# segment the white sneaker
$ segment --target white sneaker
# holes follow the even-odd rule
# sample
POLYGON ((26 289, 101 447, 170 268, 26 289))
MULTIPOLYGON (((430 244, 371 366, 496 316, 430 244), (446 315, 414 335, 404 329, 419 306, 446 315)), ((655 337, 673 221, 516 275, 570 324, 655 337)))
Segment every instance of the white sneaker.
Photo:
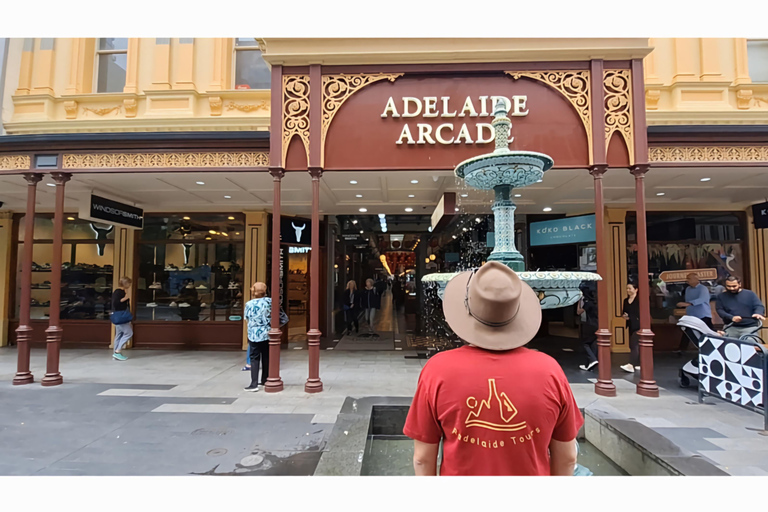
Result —
POLYGON ((157 307, 157 303, 152 302, 145 305, 148 307, 153 308, 157 307))
POLYGON ((177 303, 176 302, 172 302, 168 305, 171 307, 177 307, 177 303))
POLYGON ((634 368, 630 363, 626 364, 619 367, 626 372, 630 373, 634 373, 635 369, 634 368))
POLYGON ((207 287, 204 285, 202 284, 198 286, 195 288, 198 290, 207 290, 207 287))
POLYGON ((200 304, 200 307, 203 308, 207 307, 207 304, 203 302, 203 303, 200 304))
POLYGON ((641 367, 639 366, 635 366, 634 369, 638 371, 640 371, 641 367))
POLYGON ((162 287, 161 283, 157 282, 155 282, 147 288, 152 289, 162 289, 162 287))
POLYGON ((185 302, 181 302, 183 303, 179 303, 178 307, 190 307, 190 304, 189 304, 185 302))

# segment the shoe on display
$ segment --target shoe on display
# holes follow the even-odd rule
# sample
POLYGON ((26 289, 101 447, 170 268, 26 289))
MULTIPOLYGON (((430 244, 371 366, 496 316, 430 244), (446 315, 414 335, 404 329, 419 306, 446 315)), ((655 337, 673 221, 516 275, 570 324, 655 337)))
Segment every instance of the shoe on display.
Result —
POLYGON ((200 285, 195 288, 198 290, 207 290, 208 288, 203 284, 200 285))
POLYGON ((161 283, 157 282, 154 282, 147 288, 152 289, 162 289, 162 287, 161 283))
POLYGON ((179 270, 184 271, 192 271, 193 269, 193 268, 187 265, 186 265, 179 270))
POLYGON ((145 305, 148 307, 153 308, 157 307, 157 303, 153 302, 151 302, 145 305))
POLYGON ((177 307, 177 303, 176 302, 172 302, 168 305, 171 307, 177 307))
POLYGON ((641 367, 639 366, 635 366, 634 369, 638 371, 640 371, 641 367))
POLYGON ((207 307, 207 304, 204 302, 200 304, 200 307, 203 308, 207 307))
POLYGON ((51 264, 49 263, 45 263, 39 268, 49 270, 51 269, 51 264))
POLYGON ((635 369, 634 368, 631 364, 624 364, 626 365, 621 365, 620 368, 626 372, 630 373, 634 373, 635 369))
POLYGON ((190 304, 186 303, 187 302, 183 302, 178 304, 178 307, 190 307, 190 304))

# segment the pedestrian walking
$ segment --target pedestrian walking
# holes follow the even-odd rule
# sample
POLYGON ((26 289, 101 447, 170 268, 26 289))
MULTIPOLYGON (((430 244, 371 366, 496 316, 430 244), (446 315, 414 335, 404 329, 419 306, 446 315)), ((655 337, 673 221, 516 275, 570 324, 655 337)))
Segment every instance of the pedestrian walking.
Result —
POLYGON ((245 304, 244 315, 247 322, 248 341, 250 350, 250 366, 251 384, 244 390, 254 392, 259 391, 259 384, 266 384, 269 368, 269 348, 268 335, 270 328, 271 309, 272 307, 271 298, 266 296, 268 287, 262 282, 255 282, 251 288, 251 294, 253 298, 245 304), (261 364, 261 379, 259 379, 259 368, 261 364))
POLYGON ((576 461, 576 435, 584 422, 563 371, 554 359, 547 355, 524 347, 536 334, 540 326, 542 314, 538 298, 533 290, 513 271, 499 262, 489 262, 478 269, 457 274, 446 286, 443 302, 444 315, 450 327, 467 344, 457 349, 438 353, 429 359, 422 370, 403 432, 414 441, 414 468, 416 475, 436 475, 438 450, 441 442, 443 447, 442 463, 439 469, 441 475, 574 475, 576 461))
POLYGON ((582 293, 582 297, 577 308, 577 314, 581 315, 580 333, 580 337, 588 359, 587 365, 579 365, 580 370, 589 371, 598 364, 597 349, 597 339, 596 332, 598 328, 598 316, 597 293, 595 282, 584 282, 580 287, 582 293))
MULTIPOLYGON (((695 273, 689 273, 687 276, 687 282, 688 286, 685 290, 684 299, 686 300, 677 304, 678 308, 686 307, 686 315, 695 317, 701 319, 710 329, 714 330, 711 318, 712 314, 710 302, 710 293, 707 287, 700 283, 699 276, 695 273)), ((688 337, 683 332, 677 354, 680 355, 686 350, 690 341, 688 337)))
POLYGON ((359 324, 358 319, 360 308, 360 295, 357 289, 356 283, 353 279, 348 282, 343 295, 343 307, 348 334, 352 334, 352 328, 354 325, 355 333, 356 335, 359 331, 359 324))
POLYGON ((638 333, 640 326, 639 302, 637 296, 638 288, 637 284, 633 282, 628 282, 626 289, 628 297, 624 299, 622 309, 623 317, 626 321, 629 332, 630 356, 630 362, 619 367, 623 370, 630 373, 640 369, 639 352, 639 340, 638 333))
POLYGON ((716 297, 716 311, 727 325, 724 329, 726 336, 736 338, 746 334, 752 334, 757 330, 761 322, 765 321, 765 307, 756 294, 749 290, 743 289, 740 279, 735 276, 729 276, 725 282, 725 291, 716 297))
POLYGON ((111 322, 115 325, 114 349, 112 357, 117 360, 124 361, 128 358, 122 354, 122 350, 127 342, 132 338, 133 332, 131 322, 133 318, 130 309, 130 292, 132 281, 130 278, 124 276, 119 279, 119 287, 113 292, 112 299, 112 311, 110 315, 111 322))
POLYGON ((360 296, 360 305, 363 311, 363 317, 368 324, 369 332, 371 335, 375 334, 375 319, 377 311, 381 306, 381 295, 374 286, 374 281, 370 278, 366 280, 366 287, 362 292, 360 296))

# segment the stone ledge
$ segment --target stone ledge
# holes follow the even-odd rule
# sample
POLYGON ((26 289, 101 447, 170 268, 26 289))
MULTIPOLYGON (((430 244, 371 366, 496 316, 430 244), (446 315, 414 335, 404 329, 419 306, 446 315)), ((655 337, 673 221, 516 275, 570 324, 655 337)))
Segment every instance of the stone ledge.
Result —
POLYGON ((635 420, 630 418, 604 402, 598 401, 585 409, 585 438, 610 459, 632 476, 728 476, 728 474, 703 458, 680 447, 665 437, 635 420))

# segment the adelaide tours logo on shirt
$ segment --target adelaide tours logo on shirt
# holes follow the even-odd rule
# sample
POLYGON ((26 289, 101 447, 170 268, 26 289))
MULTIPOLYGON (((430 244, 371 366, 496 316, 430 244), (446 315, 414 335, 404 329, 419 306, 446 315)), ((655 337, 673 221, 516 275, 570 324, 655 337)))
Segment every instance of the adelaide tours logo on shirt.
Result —
MULTIPOLYGON (((533 433, 540 433, 540 428, 533 428, 527 433, 521 432, 529 429, 526 421, 517 419, 518 411, 506 393, 498 391, 495 379, 488 379, 489 394, 487 398, 479 401, 473 396, 467 397, 466 404, 470 410, 464 424, 465 428, 475 427, 498 432, 517 432, 509 438, 514 445, 521 444, 532 439, 533 433)), ((497 448, 505 446, 505 441, 497 439, 485 440, 466 433, 459 432, 457 428, 454 428, 452 434, 457 435, 459 440, 465 442, 488 448, 497 448)))

